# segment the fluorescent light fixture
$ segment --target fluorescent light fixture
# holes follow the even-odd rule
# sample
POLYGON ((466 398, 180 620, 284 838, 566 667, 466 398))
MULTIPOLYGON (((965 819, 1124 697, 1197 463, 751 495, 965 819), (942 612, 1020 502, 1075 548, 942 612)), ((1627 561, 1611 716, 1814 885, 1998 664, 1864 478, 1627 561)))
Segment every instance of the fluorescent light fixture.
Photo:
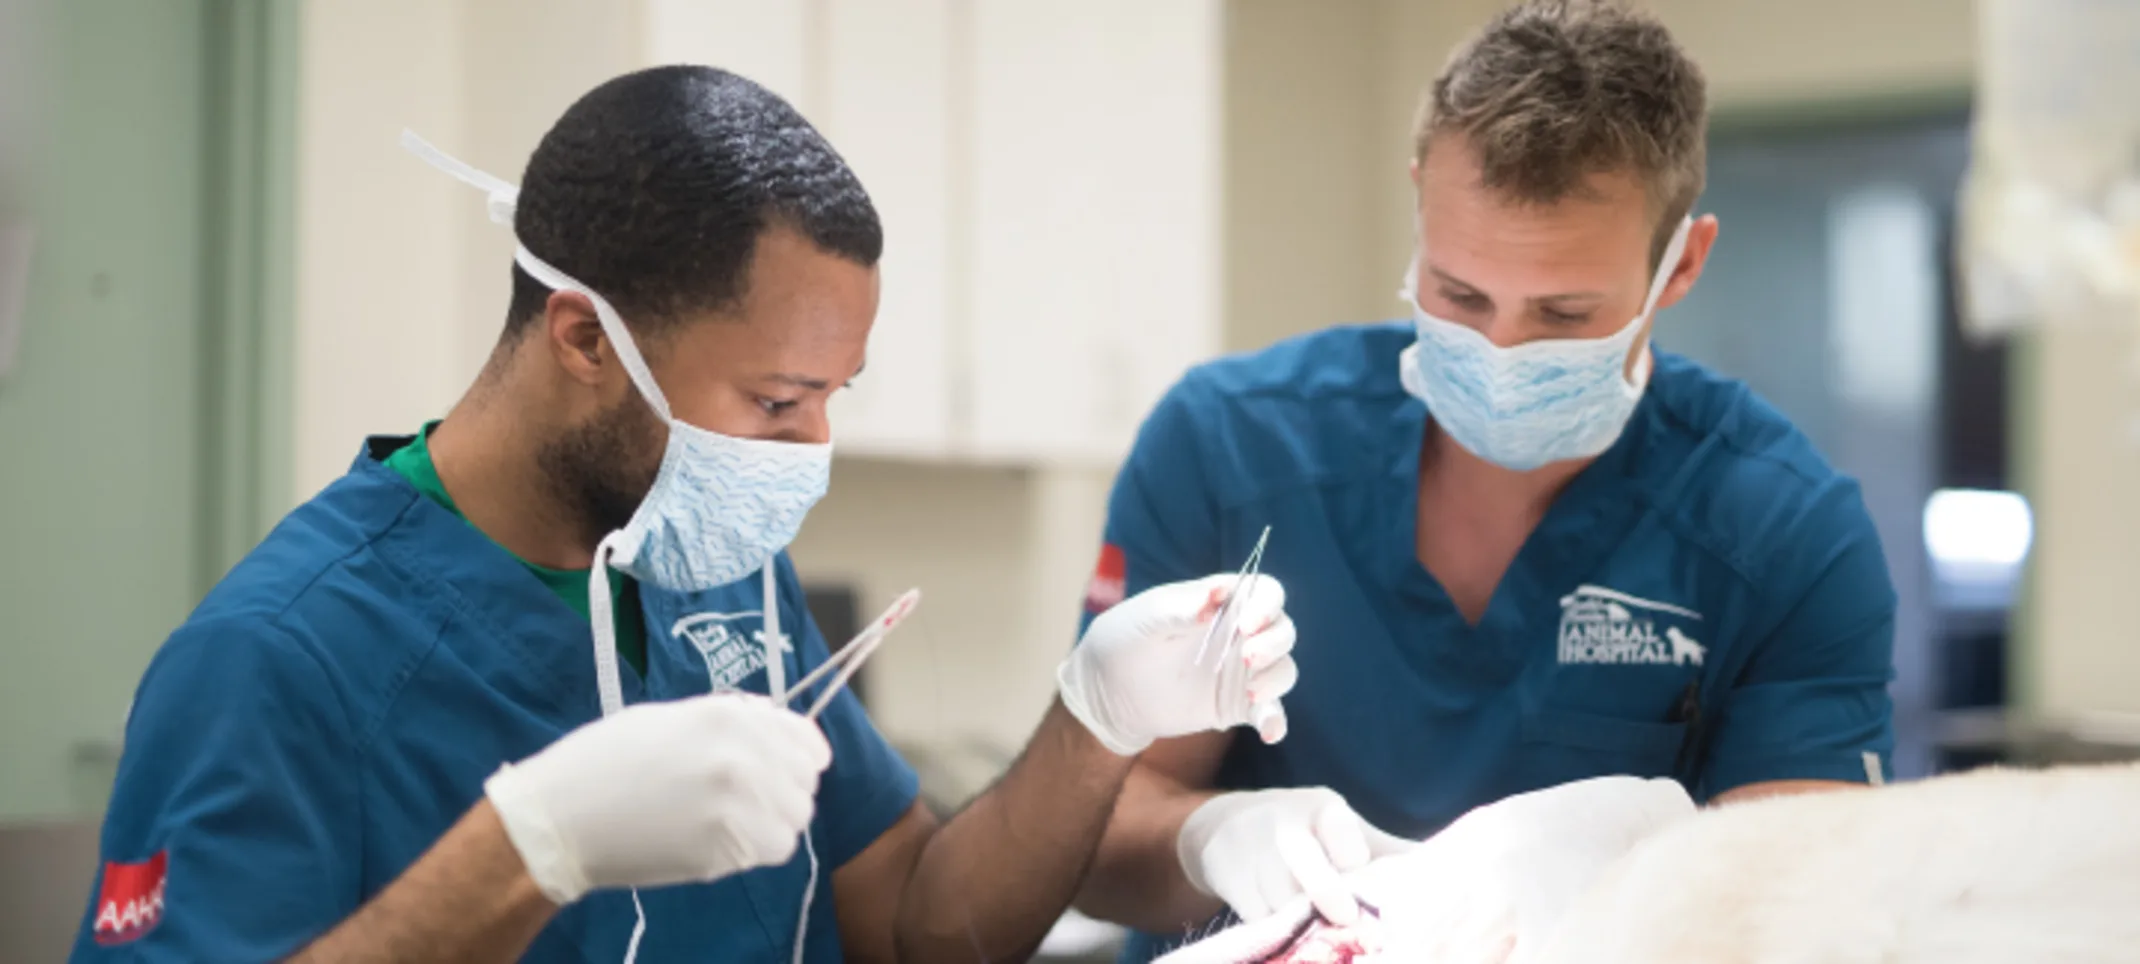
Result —
POLYGON ((1944 489, 1935 491, 1927 501, 1923 515, 1923 530, 1926 547, 1935 565, 1967 569, 2008 570, 2018 566, 2026 559, 2033 539, 2033 519, 2028 501, 2016 492, 1966 489, 1944 489))

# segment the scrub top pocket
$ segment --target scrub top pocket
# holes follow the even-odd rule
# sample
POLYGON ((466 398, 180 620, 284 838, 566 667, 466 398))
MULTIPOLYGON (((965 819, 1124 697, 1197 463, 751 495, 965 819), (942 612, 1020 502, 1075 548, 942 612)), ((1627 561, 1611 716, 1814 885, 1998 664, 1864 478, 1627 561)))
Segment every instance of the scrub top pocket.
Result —
POLYGON ((1671 777, 1688 734, 1687 722, 1645 722, 1559 709, 1543 708, 1526 713, 1522 726, 1522 775, 1540 788, 1607 773, 1647 777, 1671 777))

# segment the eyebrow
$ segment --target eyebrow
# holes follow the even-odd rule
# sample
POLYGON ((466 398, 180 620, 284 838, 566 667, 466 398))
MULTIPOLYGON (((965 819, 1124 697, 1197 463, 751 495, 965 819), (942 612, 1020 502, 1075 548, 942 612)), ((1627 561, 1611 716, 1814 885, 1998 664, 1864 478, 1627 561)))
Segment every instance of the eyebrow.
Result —
MULTIPOLYGON (((815 391, 825 390, 830 385, 828 381, 791 373, 774 373, 766 376, 767 381, 796 386, 815 391)), ((858 377, 866 368, 866 362, 857 368, 853 377, 858 377)))
MULTIPOLYGON (((1575 291, 1558 293, 1526 299, 1532 304, 1587 300, 1601 300, 1606 297, 1605 293, 1594 291, 1575 291)), ((1486 294, 1476 287, 1437 268, 1430 265, 1427 270, 1435 278, 1443 284, 1468 292, 1481 295, 1486 294)))

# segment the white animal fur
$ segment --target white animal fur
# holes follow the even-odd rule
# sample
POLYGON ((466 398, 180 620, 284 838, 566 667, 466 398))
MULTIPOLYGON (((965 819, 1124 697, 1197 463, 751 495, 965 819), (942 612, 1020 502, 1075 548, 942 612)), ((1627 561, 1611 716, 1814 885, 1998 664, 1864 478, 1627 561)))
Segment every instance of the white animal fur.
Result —
MULTIPOLYGON (((1607 864, 1596 845, 1543 858, 1534 845, 1498 853, 1470 844, 1442 852, 1466 859, 1423 862, 1408 854, 1362 873, 1361 893, 1376 892, 1391 926, 1377 963, 1454 964, 1502 960, 1492 941, 1447 943, 1451 918, 1435 911, 1451 880, 1519 875, 1502 889, 1506 908, 1467 898, 1455 931, 1518 931, 1513 961, 1540 964, 1939 964, 2140 962, 2140 764, 2031 771, 1986 770, 1876 789, 1782 797, 1727 806, 1671 821, 1607 864), (1587 886, 1546 925, 1515 908, 1566 886, 1570 873, 1591 875, 1587 886), (1548 866, 1537 888, 1523 883, 1523 866, 1548 866)), ((1308 913, 1304 905, 1170 954, 1166 962, 1228 964, 1256 960, 1308 913)), ((1627 787, 1587 780, 1538 795, 1564 801, 1629 801, 1627 787)), ((1476 813, 1502 812, 1501 818, 1453 825, 1443 836, 1478 838, 1478 828, 1510 827, 1515 798, 1476 813)), ((1586 822, 1559 806, 1529 811, 1558 825, 1536 829, 1545 838, 1564 837, 1586 822)), ((1494 828, 1495 840, 1525 837, 1494 828)))
POLYGON ((2026 771, 1990 769, 1878 789, 1775 798, 1712 810, 1643 841, 1570 908, 1542 960, 1551 964, 1801 964, 1933 964, 1982 964, 2140 961, 2140 765, 2026 771))

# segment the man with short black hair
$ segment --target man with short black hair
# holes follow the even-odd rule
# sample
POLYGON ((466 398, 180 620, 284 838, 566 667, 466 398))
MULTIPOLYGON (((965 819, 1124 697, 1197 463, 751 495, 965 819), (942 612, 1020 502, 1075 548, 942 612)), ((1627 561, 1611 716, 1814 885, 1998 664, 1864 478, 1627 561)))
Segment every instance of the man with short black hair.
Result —
POLYGON ((1506 9, 1454 55, 1430 88, 1414 134, 1417 245, 1403 322, 1331 328, 1191 370, 1152 411, 1115 486, 1088 621, 1129 592, 1238 560, 1269 525, 1263 571, 1280 577, 1305 640, 1285 743, 1265 747, 1218 732, 1164 741, 1137 761, 1080 903, 1086 911, 1144 929, 1125 959, 1134 961, 1226 909, 1252 919, 1303 899, 1341 925, 1361 913, 1343 874, 1433 833, 1467 810, 1521 792, 1607 773, 1673 777, 1707 801, 1879 782, 1892 744, 1889 683, 1895 600, 1877 537, 1854 482, 1833 470, 1785 418, 1739 384, 1649 346, 1653 314, 1680 301, 1695 284, 1719 231, 1714 216, 1690 217, 1705 177, 1703 75, 1654 16, 1606 0, 1528 0, 1506 9))
POLYGON ((413 437, 370 438, 349 473, 286 518, 162 645, 138 689, 102 842, 104 864, 74 951, 74 961, 480 961, 951 962, 1027 957, 1070 901, 1134 755, 1155 739, 1272 718, 1294 678, 1282 591, 1265 578, 1239 598, 1241 656, 1221 672, 1184 669, 1235 582, 1230 574, 1156 588, 1096 625, 1059 673, 1059 698, 1010 772, 942 827, 916 800, 916 776, 879 736, 851 694, 804 681, 831 660, 783 550, 828 482, 828 397, 859 372, 877 304, 881 231, 873 205, 847 165, 790 106, 754 83, 711 68, 669 67, 619 77, 579 99, 541 141, 520 190, 410 140, 431 161, 487 192, 490 214, 518 237, 510 318, 487 367, 451 412, 413 437))

